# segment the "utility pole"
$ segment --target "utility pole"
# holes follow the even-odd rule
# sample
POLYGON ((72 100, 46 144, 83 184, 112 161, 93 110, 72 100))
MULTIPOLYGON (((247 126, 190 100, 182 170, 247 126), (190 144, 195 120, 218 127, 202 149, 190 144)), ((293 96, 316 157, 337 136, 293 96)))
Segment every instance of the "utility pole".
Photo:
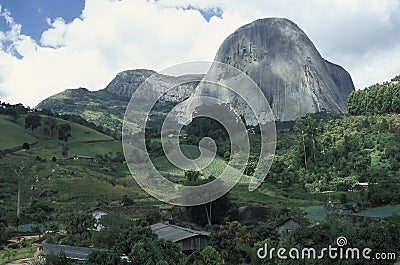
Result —
POLYGON ((18 167, 13 168, 14 173, 15 173, 18 178, 18 184, 17 203, 16 214, 17 216, 17 232, 20 222, 20 213, 21 197, 22 183, 23 185, 24 176, 23 172, 26 166, 23 163, 18 167))

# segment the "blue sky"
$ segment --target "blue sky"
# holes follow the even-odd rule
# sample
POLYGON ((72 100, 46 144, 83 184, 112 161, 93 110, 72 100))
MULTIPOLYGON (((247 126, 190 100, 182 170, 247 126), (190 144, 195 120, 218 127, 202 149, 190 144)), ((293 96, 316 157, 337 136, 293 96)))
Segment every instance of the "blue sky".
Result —
MULTIPOLYGON (((55 18, 60 17, 64 19, 68 23, 72 22, 75 18, 79 17, 84 7, 84 0, 30 0, 26 1, 18 0, 0 0, 0 5, 11 13, 16 23, 23 25, 20 33, 31 36, 35 40, 39 41, 43 32, 49 28, 48 19, 54 20, 55 18)), ((3 18, 0 22, 0 30, 4 31, 10 28, 9 27, 3 18)))
POLYGON ((212 61, 219 46, 227 36, 239 27, 260 18, 271 17, 285 17, 295 22, 308 35, 324 58, 342 66, 350 72, 357 89, 361 89, 369 85, 387 80, 400 73, 400 0, 354 0, 350 1, 336 0, 305 0, 301 1, 291 0, 121 0, 0 0, 0 100, 34 106, 45 98, 68 88, 85 87, 92 91, 104 88, 118 72, 129 69, 146 68, 159 71, 173 65, 194 60, 212 61))
MULTIPOLYGON (((73 22, 73 20, 80 17, 85 5, 85 0, 30 0, 26 1, 18 0, 2 0, 0 3, 2 9, 8 11, 12 16, 14 22, 21 25, 21 34, 29 36, 34 40, 39 43, 43 32, 49 29, 53 20, 57 19, 62 19, 66 24, 73 22)), ((221 18, 223 11, 220 7, 216 7, 204 8, 196 7, 189 3, 189 4, 182 6, 177 6, 176 9, 189 10, 197 10, 208 23, 213 16, 221 18)), ((10 26, 4 17, 0 19, 0 31, 5 31, 10 30, 10 26)), ((14 56, 20 57, 20 55, 14 51, 14 56)), ((11 42, 5 42, 4 45, 8 46, 11 42)))

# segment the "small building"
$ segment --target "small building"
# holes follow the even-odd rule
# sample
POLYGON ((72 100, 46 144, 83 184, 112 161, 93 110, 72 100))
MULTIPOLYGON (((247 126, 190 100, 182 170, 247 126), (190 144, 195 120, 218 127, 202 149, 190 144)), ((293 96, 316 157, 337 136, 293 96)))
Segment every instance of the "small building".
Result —
POLYGON ((73 246, 63 245, 58 245, 46 243, 43 243, 43 251, 46 256, 53 254, 58 255, 62 252, 64 254, 66 258, 81 261, 86 261, 89 254, 90 254, 97 249, 91 248, 77 247, 73 246))
POLYGON ((369 186, 372 185, 376 185, 377 183, 360 182, 359 182, 355 184, 351 187, 350 191, 357 191, 364 190, 368 190, 369 186))
POLYGON ((73 160, 79 160, 90 161, 97 162, 97 159, 89 156, 79 155, 75 155, 73 158, 73 160))
POLYGON ((300 216, 292 216, 287 219, 279 224, 276 228, 277 231, 280 236, 290 233, 296 229, 301 225, 308 226, 312 225, 313 223, 306 219, 300 216))
POLYGON ((182 251, 192 251, 202 249, 209 245, 209 238, 211 233, 210 232, 194 230, 169 224, 158 223, 150 226, 153 233, 157 234, 159 239, 169 240, 176 244, 180 247, 182 251))
POLYGON ((147 214, 151 212, 160 212, 160 208, 159 206, 149 205, 134 205, 130 206, 102 206, 94 208, 88 211, 88 213, 92 215, 95 219, 96 220, 96 224, 95 226, 97 231, 101 230, 102 226, 98 225, 98 223, 102 216, 106 215, 110 213, 116 213, 125 215, 129 216, 133 218, 138 218, 143 217, 147 214))

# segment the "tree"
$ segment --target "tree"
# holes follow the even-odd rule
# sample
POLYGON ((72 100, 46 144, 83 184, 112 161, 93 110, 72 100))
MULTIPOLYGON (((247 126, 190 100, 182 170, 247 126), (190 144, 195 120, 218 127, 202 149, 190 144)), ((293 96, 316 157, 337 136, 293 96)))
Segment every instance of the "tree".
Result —
MULTIPOLYGON (((283 239, 281 246, 289 250, 295 245, 297 249, 314 248, 318 254, 323 249, 330 245, 334 245, 339 237, 344 237, 348 240, 346 247, 353 248, 358 248, 360 251, 360 257, 363 249, 368 248, 372 249, 374 253, 386 253, 393 252, 395 253, 400 251, 400 246, 398 243, 400 239, 400 226, 398 222, 391 223, 390 221, 382 223, 378 222, 354 222, 347 218, 331 218, 317 225, 309 226, 301 226, 294 230, 283 239)), ((342 262, 338 254, 337 259, 333 259, 326 254, 322 259, 318 259, 317 264, 341 264, 342 262)), ((342 263, 349 264, 360 264, 360 260, 356 259, 348 259, 342 263)), ((375 261, 371 260, 362 264, 382 264, 382 261, 375 261)), ((290 264, 304 264, 304 262, 298 263, 293 259, 290 264)))
POLYGON ((152 232, 150 228, 146 227, 147 228, 139 227, 131 227, 131 228, 124 231, 123 233, 119 234, 119 237, 116 244, 114 246, 114 250, 118 253, 127 255, 132 251, 136 249, 138 249, 140 244, 144 244, 146 241, 146 239, 153 240, 153 241, 157 240, 157 236, 152 232))
POLYGON ((121 259, 121 255, 113 251, 106 251, 98 250, 89 254, 88 258, 85 264, 94 265, 125 265, 130 264, 125 260, 121 259))
POLYGON ((15 122, 19 118, 19 114, 16 108, 12 107, 8 107, 5 112, 6 116, 7 114, 10 120, 15 122))
POLYGON ((23 143, 22 148, 26 150, 29 150, 30 148, 30 147, 29 143, 25 143, 27 142, 23 143))
POLYGON ((66 143, 67 142, 69 137, 71 137, 71 128, 70 124, 66 123, 62 124, 60 124, 58 131, 59 140, 62 141, 63 139, 66 143))
POLYGON ((45 117, 43 120, 43 122, 45 126, 45 128, 44 128, 46 133, 50 136, 52 136, 53 132, 56 127, 56 122, 54 118, 49 117, 45 117))
POLYGON ((224 225, 214 226, 211 236, 210 243, 222 256, 228 264, 238 264, 246 258, 246 254, 241 250, 242 243, 243 244, 249 243, 251 239, 251 234, 246 231, 245 227, 235 220, 234 222, 230 222, 224 225))
MULTIPOLYGON (((186 209, 190 219, 195 222, 201 225, 205 225, 206 224, 211 225, 214 223, 220 224, 224 223, 224 219, 229 211, 230 201, 226 194, 221 197, 208 203, 196 206, 188 207, 186 209)), ((186 171, 185 175, 187 179, 186 184, 192 186, 201 185, 214 180, 215 178, 211 175, 207 180, 202 176, 199 171, 186 171)), ((223 185, 222 181, 220 185, 223 185)), ((212 194, 212 191, 209 192, 212 194)))
POLYGON ((29 168, 23 163, 20 164, 20 165, 13 167, 12 168, 12 169, 14 172, 18 179, 18 183, 17 202, 17 207, 16 211, 17 219, 17 227, 18 227, 20 222, 21 206, 21 192, 24 179, 27 173, 26 170, 29 168))
POLYGON ((46 221, 48 221, 52 219, 52 213, 54 213, 55 209, 54 209, 52 204, 47 201, 37 200, 38 199, 33 199, 30 203, 30 207, 26 209, 26 213, 29 217, 29 220, 33 223, 47 224, 46 223, 46 221))
POLYGON ((131 199, 133 198, 131 198, 126 195, 125 194, 122 198, 121 204, 123 205, 121 206, 130 206, 134 204, 134 201, 131 199))
POLYGON ((208 246, 202 250, 196 258, 193 264, 196 265, 221 265, 225 264, 225 262, 219 253, 211 246, 208 246))
POLYGON ((36 114, 32 115, 28 115, 25 119, 25 129, 30 128, 31 128, 32 131, 37 128, 41 126, 41 116, 40 116, 36 114))
POLYGON ((353 115, 368 115, 388 113, 400 113, 400 84, 399 82, 400 76, 397 76, 389 82, 385 82, 381 84, 376 84, 369 87, 363 90, 354 91, 349 95, 348 100, 348 105, 349 113, 353 115))
POLYGON ((104 216, 100 219, 98 224, 102 229, 96 233, 94 237, 95 246, 110 249, 112 249, 118 242, 120 235, 132 227, 134 227, 135 223, 132 219, 124 215, 115 213, 111 213, 104 216))
POLYGON ((78 265, 72 260, 67 258, 65 254, 61 252, 62 253, 56 254, 51 254, 46 256, 46 259, 45 264, 54 265, 78 265))
POLYGON ((43 115, 50 116, 54 116, 54 114, 52 110, 50 109, 44 108, 40 111, 43 115))
POLYGON ((230 201, 227 195, 225 195, 217 199, 208 203, 196 206, 188 207, 186 209, 188 215, 190 220, 201 225, 224 224, 224 219, 227 215, 228 210, 229 212, 230 201))
POLYGON ((312 155, 314 163, 316 162, 316 143, 315 139, 316 135, 316 122, 308 113, 305 118, 301 118, 297 120, 294 126, 295 131, 299 134, 300 142, 301 142, 302 150, 301 152, 304 157, 304 165, 307 170, 308 165, 307 163, 309 159, 310 156, 312 155))
POLYGON ((0 220, 0 245, 6 242, 9 238, 9 232, 7 230, 7 224, 5 220, 0 220))
POLYGON ((63 145, 62 152, 62 154, 65 158, 68 154, 69 149, 67 145, 63 145))
POLYGON ((70 244, 78 246, 88 246, 92 244, 91 239, 92 241, 91 233, 90 229, 94 229, 95 220, 93 216, 83 212, 74 212, 63 215, 62 219, 67 235, 64 239, 64 244, 70 244))

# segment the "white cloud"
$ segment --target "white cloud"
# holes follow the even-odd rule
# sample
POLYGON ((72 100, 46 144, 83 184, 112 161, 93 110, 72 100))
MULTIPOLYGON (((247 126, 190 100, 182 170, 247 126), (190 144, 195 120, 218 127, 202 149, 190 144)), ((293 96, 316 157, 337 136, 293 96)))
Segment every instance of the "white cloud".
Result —
POLYGON ((394 58, 399 58, 400 27, 399 0, 354 0, 316 1, 312 0, 298 1, 291 0, 273 1, 248 0, 244 1, 220 0, 216 1, 206 0, 186 1, 182 0, 134 1, 86 0, 85 8, 80 17, 69 23, 59 18, 52 21, 48 19, 49 29, 43 33, 40 42, 36 43, 28 36, 21 35, 21 25, 16 24, 9 13, 0 9, 1 15, 6 18, 10 26, 10 31, 0 33, 0 41, 7 40, 13 42, 12 49, 0 51, 0 94, 6 94, 5 100, 12 102, 21 102, 33 106, 48 96, 68 88, 83 86, 93 90, 104 88, 118 72, 128 69, 143 68, 160 70, 177 63, 195 60, 212 60, 219 46, 225 38, 237 28, 258 18, 275 16, 286 17, 296 22, 309 36, 324 57, 345 67, 351 74, 355 83, 358 88, 387 79, 399 73, 399 63, 393 63, 394 58), (214 17, 208 23, 197 10, 182 10, 190 5, 195 8, 206 9, 219 7, 223 9, 222 19, 214 17), (14 50, 24 57, 19 59, 10 55, 14 50))
POLYGON ((346 64, 351 71, 352 77, 356 88, 362 89, 376 83, 381 83, 385 81, 388 81, 395 76, 400 74, 400 43, 394 47, 386 50, 382 49, 374 49, 370 50, 361 56, 349 56, 342 60, 346 64))
MULTIPOLYGON (((11 55, 4 52, 0 51, 0 84, 7 80, 12 70, 12 67, 13 63, 16 59, 11 55)), ((1 89, 0 90, 0 95, 5 95, 5 91, 1 89)))
POLYGON ((64 38, 67 33, 68 29, 68 26, 62 18, 56 18, 53 23, 51 20, 47 18, 47 23, 52 27, 43 33, 40 41, 43 46, 46 46, 56 48, 63 46, 64 42, 64 38))
POLYGON ((11 53, 14 51, 15 47, 14 45, 5 46, 4 43, 15 43, 19 41, 20 41, 21 27, 21 25, 15 23, 13 18, 10 13, 10 12, 2 8, 1 4, 0 6, 0 19, 4 19, 4 20, 9 27, 9 30, 2 32, 0 30, 0 44, 1 50, 7 49, 5 50, 9 53, 11 53))

